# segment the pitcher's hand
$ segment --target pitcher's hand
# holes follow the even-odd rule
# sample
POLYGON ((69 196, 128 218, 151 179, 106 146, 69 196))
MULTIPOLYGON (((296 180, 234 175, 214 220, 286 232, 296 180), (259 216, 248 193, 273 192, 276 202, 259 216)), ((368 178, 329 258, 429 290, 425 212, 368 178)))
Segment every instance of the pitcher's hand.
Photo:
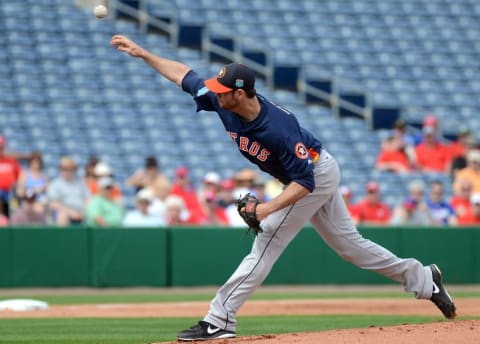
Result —
POLYGON ((135 57, 142 57, 145 55, 146 51, 140 46, 131 40, 124 36, 120 35, 116 35, 112 37, 111 41, 111 45, 117 48, 117 50, 128 53, 130 56, 135 57))

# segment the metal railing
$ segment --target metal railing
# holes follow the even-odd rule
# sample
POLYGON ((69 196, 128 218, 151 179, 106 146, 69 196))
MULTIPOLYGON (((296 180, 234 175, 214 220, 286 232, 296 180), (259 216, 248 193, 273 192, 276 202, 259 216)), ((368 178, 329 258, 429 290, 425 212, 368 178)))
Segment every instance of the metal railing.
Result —
MULTIPOLYGON (((322 79, 329 79, 333 86, 331 92, 327 92, 308 84, 303 68, 300 68, 300 75, 298 83, 298 94, 305 101, 307 94, 320 99, 330 106, 334 115, 339 116, 341 108, 353 113, 363 118, 370 123, 372 116, 372 104, 371 99, 368 94, 351 83, 341 79, 328 76, 322 79), (356 92, 363 95, 366 103, 363 107, 342 98, 341 88, 352 92, 356 92)), ((259 63, 244 56, 237 38, 227 37, 233 41, 233 51, 215 43, 212 38, 215 33, 210 31, 207 24, 203 30, 201 47, 202 55, 205 60, 209 61, 211 54, 215 54, 228 60, 240 62, 244 64, 255 71, 264 78, 267 86, 274 89, 274 65, 270 53, 262 49, 266 57, 266 61, 265 65, 259 63)), ((178 39, 179 25, 174 16, 171 16, 169 22, 162 21, 150 15, 147 9, 148 0, 138 0, 138 9, 130 6, 118 0, 109 0, 108 4, 111 10, 114 15, 120 12, 125 14, 133 18, 138 21, 140 32, 147 32, 149 25, 167 33, 170 36, 172 45, 178 45, 178 39)))

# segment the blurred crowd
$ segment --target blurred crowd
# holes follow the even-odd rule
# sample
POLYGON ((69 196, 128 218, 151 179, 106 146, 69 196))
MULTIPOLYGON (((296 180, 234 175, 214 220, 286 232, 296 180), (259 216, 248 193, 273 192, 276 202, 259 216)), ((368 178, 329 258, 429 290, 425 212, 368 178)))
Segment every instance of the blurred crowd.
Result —
MULTIPOLYGON (((175 170, 173 180, 169 179, 154 156, 146 157, 143 165, 124 181, 117 180, 111 166, 106 162, 92 156, 82 168, 72 157, 63 157, 58 163, 58 174, 52 180, 45 174, 41 152, 25 154, 7 151, 7 138, 0 135, 0 226, 29 226, 38 225, 69 226, 81 224, 102 227, 119 227, 204 226, 245 227, 244 223, 238 214, 235 201, 250 191, 262 202, 267 201, 280 193, 283 187, 277 180, 260 175, 252 169, 243 169, 231 176, 222 176, 216 171, 207 172, 201 181, 192 181, 188 168, 179 165, 175 170), (126 206, 122 192, 126 187, 135 190, 134 206, 126 206)), ((410 182, 407 199, 392 207, 382 201, 382 191, 378 182, 372 180, 365 185, 364 198, 353 204, 353 190, 344 184, 341 189, 346 204, 355 223, 359 225, 465 226, 480 225, 480 146, 467 128, 460 128, 456 140, 448 141, 441 137, 438 120, 434 115, 427 115, 423 121, 421 131, 411 131, 402 119, 396 122, 391 134, 383 142, 375 167, 387 173, 437 172, 450 175, 454 192, 450 198, 445 195, 443 181, 434 181, 427 185, 420 179, 410 182)))
POLYGON ((471 166, 467 166, 467 162, 478 156, 480 145, 468 127, 461 125, 453 140, 448 140, 442 136, 439 122, 436 116, 429 114, 424 117, 421 132, 409 126, 402 118, 397 120, 391 133, 382 143, 381 149, 376 164, 376 169, 396 173, 432 172, 449 174, 455 180, 458 172, 462 170, 460 179, 476 180, 478 192, 478 177, 470 173, 471 166))
POLYGON ((247 193, 252 193, 262 201, 266 201, 280 193, 283 187, 277 180, 266 180, 252 169, 243 169, 231 176, 223 178, 215 171, 208 172, 197 185, 192 181, 188 168, 181 166, 175 169, 173 181, 169 179, 161 169, 156 158, 152 156, 146 157, 143 165, 124 181, 116 180, 114 172, 107 162, 92 156, 82 169, 72 157, 63 157, 58 164, 58 175, 52 180, 45 174, 41 153, 21 154, 13 152, 6 153, 6 138, 0 135, 0 187, 1 193, 0 216, 0 226, 26 226, 44 225, 70 226, 82 224, 101 227, 152 227, 192 225, 204 226, 245 227, 244 223, 237 212, 236 200, 247 193), (134 206, 127 208, 122 191, 125 187, 135 189, 134 206), (24 168, 18 161, 26 160, 24 168))
POLYGON ((468 127, 461 126, 454 140, 448 140, 442 137, 439 122, 436 116, 429 114, 424 117, 420 131, 416 130, 410 130, 405 121, 401 119, 397 120, 391 133, 383 142, 376 164, 376 169, 392 173, 407 173, 430 172, 449 175, 452 184, 453 194, 448 198, 444 191, 445 186, 441 180, 435 180, 426 186, 422 180, 414 180, 409 184, 408 197, 392 209, 382 201, 380 186, 374 181, 368 182, 365 187, 366 197, 356 204, 351 204, 352 192, 346 185, 341 189, 353 218, 357 224, 433 226, 461 226, 480 225, 480 145, 472 134, 468 127))
POLYGON ((380 185, 374 181, 369 181, 365 186, 365 197, 356 203, 352 203, 352 190, 345 185, 340 188, 347 207, 355 224, 360 225, 386 226, 390 225, 419 227, 424 226, 480 226, 480 192, 472 192, 472 184, 466 181, 462 182, 459 190, 451 197, 447 199, 444 194, 444 184, 440 181, 432 181, 428 186, 421 180, 414 180, 409 184, 408 197, 392 208, 382 200, 380 185))

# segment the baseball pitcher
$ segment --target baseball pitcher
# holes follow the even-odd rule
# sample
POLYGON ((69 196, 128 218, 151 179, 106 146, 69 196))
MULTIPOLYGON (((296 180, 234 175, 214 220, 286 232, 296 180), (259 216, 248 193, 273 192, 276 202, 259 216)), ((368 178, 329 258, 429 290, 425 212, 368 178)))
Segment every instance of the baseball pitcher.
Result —
POLYGON ((406 291, 414 293, 416 298, 431 300, 449 320, 456 316, 454 303, 442 283, 441 273, 436 265, 425 266, 416 259, 404 259, 360 235, 350 217, 339 190, 340 172, 337 162, 327 151, 313 133, 301 127, 294 114, 281 106, 270 101, 255 91, 255 73, 242 64, 232 63, 223 67, 216 77, 205 80, 185 64, 155 55, 124 36, 115 35, 110 43, 120 51, 143 60, 160 74, 192 95, 198 111, 209 111, 217 113, 227 132, 243 156, 261 169, 282 182, 285 186, 283 192, 269 202, 259 204, 249 195, 240 200, 238 206, 240 213, 250 227, 257 233, 251 250, 225 284, 220 288, 212 301, 208 314, 197 324, 179 333, 177 339, 183 341, 189 341, 231 338, 236 336, 236 314, 247 299, 266 278, 275 262, 308 220, 327 244, 343 258, 361 268, 372 270, 403 285, 406 291))

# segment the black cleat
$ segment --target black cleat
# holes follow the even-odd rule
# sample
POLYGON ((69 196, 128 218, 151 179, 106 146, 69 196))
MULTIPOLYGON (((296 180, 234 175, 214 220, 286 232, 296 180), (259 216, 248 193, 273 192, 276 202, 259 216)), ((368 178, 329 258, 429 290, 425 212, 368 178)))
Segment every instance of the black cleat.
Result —
POLYGON ((440 270, 436 264, 431 264, 430 268, 432 272, 433 282, 433 290, 432 295, 430 299, 441 311, 446 318, 450 319, 454 319, 456 316, 456 308, 447 290, 442 283, 442 274, 440 270))
POLYGON ((218 339, 232 338, 236 337, 235 332, 225 330, 221 328, 215 326, 207 322, 203 321, 199 321, 198 324, 193 326, 188 329, 181 331, 177 336, 177 341, 198 341, 218 339))

